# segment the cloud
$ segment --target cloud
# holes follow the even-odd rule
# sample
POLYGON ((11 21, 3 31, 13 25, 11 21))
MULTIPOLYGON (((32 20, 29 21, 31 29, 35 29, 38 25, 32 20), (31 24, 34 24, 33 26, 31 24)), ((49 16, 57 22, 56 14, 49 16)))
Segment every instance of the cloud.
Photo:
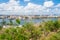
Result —
POLYGON ((53 13, 58 14, 60 14, 60 4, 56 4, 58 5, 54 6, 54 7, 53 11, 52 9, 53 13))
POLYGON ((12 0, 8 0, 10 1, 8 3, 4 3, 0 4, 0 13, 3 14, 10 14, 8 13, 12 14, 15 14, 21 11, 23 7, 24 6, 20 6, 19 1, 12 0))
POLYGON ((22 8, 22 7, 24 7, 19 5, 19 1, 11 0, 7 3, 4 3, 0 4, 0 10, 16 10, 16 11, 22 8))
POLYGON ((2 6, 0 6, 0 10, 3 10, 1 12, 7 13, 6 14, 12 13, 11 14, 23 14, 23 15, 35 14, 38 13, 40 10, 43 10, 44 8, 42 5, 37 5, 38 4, 28 3, 28 5, 24 7, 24 6, 20 6, 20 4, 14 0, 10 0, 7 4, 5 3, 0 4, 2 6), (4 11, 3 11, 4 10, 4 11))
POLYGON ((7 3, 4 3, 0 4, 0 13, 3 14, 8 14, 13 15, 11 14, 22 15, 36 15, 49 14, 56 13, 60 13, 60 9, 57 7, 60 7, 60 4, 59 4, 55 6, 52 6, 55 4, 51 1, 44 2, 44 3, 43 7, 42 5, 39 5, 32 3, 29 2, 26 6, 21 6, 19 3, 19 1, 11 0, 7 3), (47 5, 47 3, 48 3, 48 4, 47 5), (49 8, 50 7, 52 8, 49 8), (58 10, 58 11, 57 12, 57 10, 58 10))
POLYGON ((12 0, 11 0, 7 3, 4 3, 0 4, 1 5, 0 8, 1 6, 4 10, 4 8, 8 9, 9 7, 9 9, 13 6, 18 5, 16 1, 12 0))
POLYGON ((35 15, 42 14, 43 10, 44 12, 46 8, 44 6, 31 3, 28 3, 28 5, 24 7, 25 13, 35 15))
MULTIPOLYGON (((52 6, 45 6, 39 5, 32 3, 28 3, 28 5, 24 7, 25 13, 30 14, 42 15, 42 14, 46 15, 47 14, 59 14, 60 12, 60 8, 59 10, 60 6, 59 4, 55 6, 59 6, 58 7, 54 7, 54 6, 50 4, 52 6)), ((54 3, 53 2, 53 4, 54 4, 54 3)))
POLYGON ((45 3, 44 1, 44 6, 47 7, 51 7, 55 4, 51 1, 46 1, 45 3))

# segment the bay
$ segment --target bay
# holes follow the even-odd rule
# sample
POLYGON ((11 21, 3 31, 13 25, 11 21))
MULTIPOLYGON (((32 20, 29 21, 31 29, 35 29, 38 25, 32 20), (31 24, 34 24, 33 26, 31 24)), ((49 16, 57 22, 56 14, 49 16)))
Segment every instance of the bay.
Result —
MULTIPOLYGON (((26 24, 24 23, 27 22, 38 23, 45 21, 50 21, 50 20, 54 21, 59 19, 57 18, 42 18, 38 19, 20 19, 21 22, 20 25, 26 24)), ((4 19, 5 22, 6 21, 8 23, 9 23, 9 19, 4 19)), ((1 21, 2 23, 3 19, 0 19, 0 23, 1 21)), ((11 21, 13 21, 13 23, 15 23, 15 19, 11 21)))

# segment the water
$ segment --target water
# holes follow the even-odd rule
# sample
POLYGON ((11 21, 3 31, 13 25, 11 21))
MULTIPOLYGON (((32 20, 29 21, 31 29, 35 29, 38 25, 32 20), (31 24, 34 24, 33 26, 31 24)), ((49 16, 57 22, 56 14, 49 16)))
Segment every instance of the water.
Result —
MULTIPOLYGON (((26 22, 28 22, 39 23, 43 21, 47 21, 51 20, 54 21, 58 19, 59 18, 41 18, 39 19, 24 19, 26 20, 21 19, 20 21, 21 21, 20 25, 22 25, 26 22)), ((4 19, 7 23, 9 23, 9 20, 8 19, 4 19)), ((14 24, 15 22, 15 20, 11 20, 13 21, 14 24)), ((3 19, 1 19, 0 20, 1 23, 3 19)))
POLYGON ((49 21, 50 20, 54 21, 58 19, 59 18, 42 18, 38 19, 33 19, 29 20, 31 19, 27 19, 25 20, 21 19, 21 24, 25 24, 23 23, 28 22, 39 23, 45 21, 49 21))

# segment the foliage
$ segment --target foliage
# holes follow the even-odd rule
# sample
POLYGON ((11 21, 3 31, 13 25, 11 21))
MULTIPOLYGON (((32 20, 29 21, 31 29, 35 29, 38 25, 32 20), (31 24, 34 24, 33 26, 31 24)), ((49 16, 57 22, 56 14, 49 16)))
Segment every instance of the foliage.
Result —
MULTIPOLYGON (((41 23, 40 22, 40 26, 36 26, 38 27, 34 26, 34 24, 32 22, 26 23, 21 27, 14 27, 6 28, 2 28, 0 31, 0 40, 60 40, 60 21, 58 20, 56 21, 49 21, 41 23)), ((16 20, 19 25, 20 23, 20 21, 18 19, 16 20)), ((10 22, 12 23, 11 20, 10 22)))
MULTIPOLYGON (((28 38, 24 34, 21 33, 22 30, 20 28, 8 28, 8 29, 3 30, 3 33, 0 34, 0 40, 28 40, 28 38)), ((24 31, 24 30, 23 30, 24 31)), ((23 33, 24 33, 24 32, 23 33)))
POLYGON ((16 23, 20 24, 20 19, 16 19, 16 23))
POLYGON ((33 26, 33 23, 26 23, 26 24, 22 26, 26 29, 27 29, 28 33, 29 31, 30 33, 29 39, 34 40, 35 40, 39 39, 42 33, 40 28, 38 27, 33 26), (37 31, 36 29, 37 27, 37 31))
POLYGON ((47 21, 49 22, 45 22, 44 26, 45 30, 50 31, 57 31, 60 27, 60 22, 58 21, 47 21))
POLYGON ((56 33, 58 32, 54 33, 51 33, 50 36, 48 36, 46 40, 60 40, 60 32, 56 33), (49 38, 48 39, 48 37, 49 37, 49 38))

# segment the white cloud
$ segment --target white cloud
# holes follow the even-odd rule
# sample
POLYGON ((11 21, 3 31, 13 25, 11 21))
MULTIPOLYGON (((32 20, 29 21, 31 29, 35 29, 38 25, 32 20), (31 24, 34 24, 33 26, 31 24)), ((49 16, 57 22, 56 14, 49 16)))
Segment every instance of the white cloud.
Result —
POLYGON ((46 9, 44 6, 31 3, 28 3, 28 5, 24 7, 25 13, 32 14, 39 14, 45 9, 46 9))
POLYGON ((5 3, 0 4, 0 9, 2 10, 16 10, 16 11, 22 8, 24 6, 19 6, 19 2, 14 0, 10 0, 7 4, 5 3), (1 8, 2 8, 3 9, 1 9, 1 8))
POLYGON ((44 6, 47 7, 51 7, 55 4, 51 1, 46 1, 45 3, 44 1, 44 6))
MULTIPOLYGON (((52 10, 49 8, 47 7, 55 7, 53 5, 55 4, 51 1, 45 2, 44 1, 44 6, 35 4, 33 3, 28 3, 25 7, 20 5, 19 2, 20 1, 10 0, 7 4, 5 3, 0 4, 0 13, 5 14, 16 14, 17 15, 18 14, 23 15, 27 15, 32 14, 30 15, 38 14, 42 15, 40 14, 48 14, 53 12, 54 14, 56 12, 57 13, 57 10, 59 10, 60 10, 60 9, 59 9, 55 9, 55 8, 52 10), (47 3, 48 3, 48 4, 47 5, 47 3)), ((60 4, 56 5, 56 6, 60 7, 60 6, 57 6, 60 4)), ((59 14, 60 11, 58 11, 59 14)))
POLYGON ((14 14, 20 12, 23 8, 23 6, 20 6, 19 1, 11 0, 7 3, 4 3, 0 4, 0 13, 6 14, 12 13, 10 14, 14 14), (8 13, 8 12, 9 12, 10 13, 8 13))

